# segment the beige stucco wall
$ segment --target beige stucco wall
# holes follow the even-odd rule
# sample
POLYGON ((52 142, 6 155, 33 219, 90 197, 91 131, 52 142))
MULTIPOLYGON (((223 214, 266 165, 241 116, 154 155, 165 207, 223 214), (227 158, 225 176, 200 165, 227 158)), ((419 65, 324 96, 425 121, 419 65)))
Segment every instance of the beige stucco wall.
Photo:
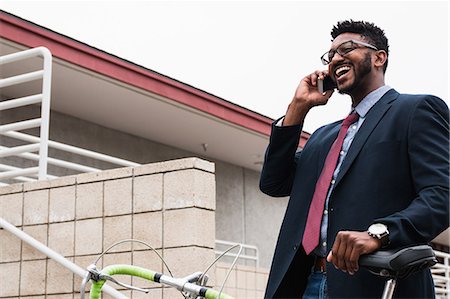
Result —
MULTIPOLYGON (((115 241, 132 238, 146 241, 161 253, 175 276, 184 276, 196 271, 203 271, 214 258, 216 193, 215 184, 214 164, 195 158, 176 160, 150 164, 134 168, 124 168, 60 178, 55 180, 11 185, 0 188, 0 216, 83 268, 94 262, 97 256, 115 241)), ((6 231, 2 229, 0 233, 0 298, 77 298, 81 279, 55 262, 6 231)), ((103 257, 98 266, 102 267, 112 263, 131 263, 159 271, 165 271, 155 253, 138 244, 125 243, 115 248, 103 257)), ((235 296, 247 292, 250 298, 262 298, 263 287, 267 273, 251 267, 238 266, 231 277, 245 273, 250 287, 243 287, 241 279, 238 286, 233 280, 227 287, 235 296)), ((157 285, 139 281, 139 286, 151 286, 150 295, 123 291, 132 298, 183 298, 180 294, 170 289, 162 289, 157 285)), ((216 274, 222 278, 226 263, 212 270, 210 285, 220 284, 222 280, 216 280, 216 274)), ((123 278, 123 282, 131 282, 130 278, 123 278)))

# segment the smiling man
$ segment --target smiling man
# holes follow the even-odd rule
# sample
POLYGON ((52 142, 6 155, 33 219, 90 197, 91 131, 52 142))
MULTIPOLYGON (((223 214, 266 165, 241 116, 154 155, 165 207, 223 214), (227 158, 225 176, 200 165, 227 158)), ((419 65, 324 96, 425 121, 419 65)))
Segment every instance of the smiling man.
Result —
MULTIPOLYGON (((449 226, 449 112, 445 103, 435 96, 400 94, 384 83, 389 53, 388 41, 383 30, 371 23, 351 20, 338 23, 331 31, 332 43, 329 50, 320 57, 329 70, 314 72, 302 79, 284 117, 274 122, 260 181, 260 188, 266 194, 277 197, 291 196, 280 232, 273 260, 265 298, 368 298, 381 297, 385 280, 358 267, 359 256, 384 248, 390 249, 428 243, 449 226), (304 119, 311 108, 326 104, 334 90, 318 91, 318 81, 330 77, 339 92, 350 96, 352 103, 349 114, 345 120, 326 125, 314 132, 301 152, 296 152, 304 119)), ((398 282, 394 298, 434 298, 434 288, 430 271, 426 270, 398 282)))

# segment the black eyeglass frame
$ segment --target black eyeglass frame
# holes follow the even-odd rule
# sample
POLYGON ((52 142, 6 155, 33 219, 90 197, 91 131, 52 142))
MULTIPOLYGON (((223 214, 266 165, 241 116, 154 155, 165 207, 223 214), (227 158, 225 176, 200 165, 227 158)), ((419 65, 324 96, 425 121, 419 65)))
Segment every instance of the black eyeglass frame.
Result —
POLYGON ((341 46, 347 43, 350 43, 363 46, 374 50, 376 51, 380 50, 378 48, 370 44, 361 41, 353 40, 353 39, 344 42, 337 46, 335 50, 330 50, 324 53, 320 58, 322 62, 324 65, 328 65, 331 61, 336 53, 337 53, 342 56, 344 56, 354 50, 358 48, 360 48, 354 46, 347 51, 343 52, 339 50, 341 46))

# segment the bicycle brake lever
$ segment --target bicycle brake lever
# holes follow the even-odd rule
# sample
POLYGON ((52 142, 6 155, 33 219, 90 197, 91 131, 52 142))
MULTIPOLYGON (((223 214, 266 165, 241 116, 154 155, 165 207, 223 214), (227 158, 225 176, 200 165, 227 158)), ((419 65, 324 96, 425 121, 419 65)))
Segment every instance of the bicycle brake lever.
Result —
POLYGON ((100 273, 97 269, 95 264, 92 264, 87 267, 87 271, 82 281, 80 291, 81 299, 84 299, 85 297, 85 287, 88 281, 92 280, 97 281, 99 280, 100 273))
POLYGON ((125 283, 120 282, 111 276, 104 274, 100 274, 100 279, 104 280, 108 280, 116 284, 126 288, 129 289, 138 291, 146 293, 149 293, 149 290, 125 284, 125 283))

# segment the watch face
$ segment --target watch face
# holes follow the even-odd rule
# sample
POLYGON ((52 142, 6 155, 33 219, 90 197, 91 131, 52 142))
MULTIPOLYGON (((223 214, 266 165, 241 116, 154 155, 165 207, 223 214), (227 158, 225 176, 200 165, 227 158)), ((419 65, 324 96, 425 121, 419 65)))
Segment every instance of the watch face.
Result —
POLYGON ((372 234, 379 235, 380 235, 386 232, 387 231, 387 227, 386 226, 382 224, 377 223, 370 226, 369 230, 372 234))

